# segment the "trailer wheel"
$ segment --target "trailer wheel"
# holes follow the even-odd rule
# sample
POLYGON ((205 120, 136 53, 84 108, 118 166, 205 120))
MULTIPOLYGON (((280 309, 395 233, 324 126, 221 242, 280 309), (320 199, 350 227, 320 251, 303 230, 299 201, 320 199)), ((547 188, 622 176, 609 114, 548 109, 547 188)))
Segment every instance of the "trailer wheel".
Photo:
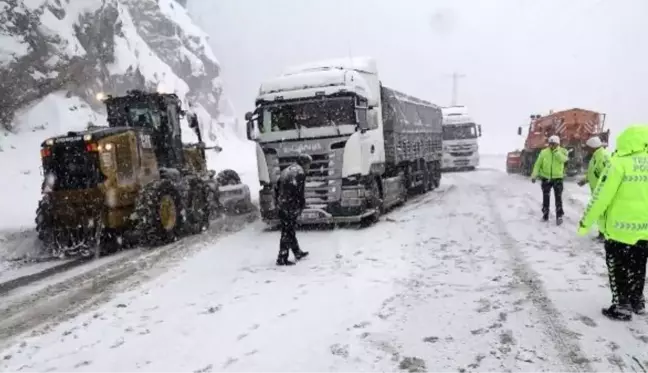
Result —
POLYGON ((441 182, 442 174, 440 165, 438 161, 433 161, 432 163, 431 161, 432 169, 432 178, 431 176, 432 182, 432 189, 435 189, 439 187, 441 182))
POLYGON ((399 171, 398 175, 401 179, 400 185, 401 191, 400 200, 401 198, 401 204, 403 204, 407 202, 409 195, 407 188, 407 185, 405 173, 403 171, 399 171))
POLYGON ((216 179, 219 186, 232 185, 237 185, 242 183, 240 177, 236 171, 229 169, 227 169, 222 171, 217 175, 216 179))
POLYGON ((434 170, 432 162, 427 162, 429 163, 425 163, 425 175, 426 185, 425 190, 426 192, 431 191, 435 188, 434 181, 434 170))
POLYGON ((151 183, 145 186, 141 189, 136 201, 135 208, 137 217, 136 228, 139 243, 151 246, 168 243, 176 240, 180 234, 183 225, 182 218, 182 205, 179 193, 170 181, 166 180, 159 180, 161 181, 151 183))

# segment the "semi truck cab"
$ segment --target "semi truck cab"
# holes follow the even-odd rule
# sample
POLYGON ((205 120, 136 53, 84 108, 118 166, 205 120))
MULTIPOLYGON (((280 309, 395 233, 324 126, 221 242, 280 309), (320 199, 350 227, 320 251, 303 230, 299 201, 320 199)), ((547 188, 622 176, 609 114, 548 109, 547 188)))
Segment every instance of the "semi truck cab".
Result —
POLYGON ((405 201, 409 191, 429 191, 438 186, 441 178, 442 136, 442 117, 441 108, 431 103, 383 86, 378 76, 375 59, 368 57, 357 57, 317 62, 289 68, 282 75, 262 82, 255 104, 255 110, 246 114, 248 137, 257 142, 256 154, 259 178, 261 184, 260 205, 262 219, 271 225, 277 221, 277 213, 274 203, 276 181, 281 170, 295 160, 298 154, 308 154, 314 159, 306 175, 306 207, 298 221, 302 224, 309 224, 375 221, 385 209, 405 201))
POLYGON ((465 107, 451 107, 449 108, 443 108, 443 154, 442 168, 445 170, 460 169, 468 169, 473 170, 479 166, 480 159, 478 138, 482 135, 481 125, 476 124, 475 122, 468 114, 465 107))
POLYGON ((255 104, 255 110, 245 115, 248 122, 248 138, 257 142, 257 164, 261 186, 260 197, 260 209, 263 220, 269 223, 277 221, 274 188, 280 171, 294 161, 298 154, 309 154, 313 161, 307 173, 306 192, 306 207, 298 221, 309 224, 359 221, 375 213, 374 207, 369 204, 368 180, 384 165, 384 144, 380 122, 381 118, 379 97, 380 87, 373 60, 358 59, 328 61, 289 68, 281 75, 262 83, 255 104))

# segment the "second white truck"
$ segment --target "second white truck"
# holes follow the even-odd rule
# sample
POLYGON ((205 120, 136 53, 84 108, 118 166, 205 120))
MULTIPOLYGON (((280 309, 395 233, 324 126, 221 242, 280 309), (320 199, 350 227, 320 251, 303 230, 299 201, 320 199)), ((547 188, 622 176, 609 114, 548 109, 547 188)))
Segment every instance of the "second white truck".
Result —
POLYGON ((465 106, 442 107, 443 115, 443 157, 442 168, 444 171, 449 170, 475 170, 479 165, 480 160, 478 139, 482 134, 481 125, 476 124, 465 106))
POLYGON ((306 207, 299 219, 300 224, 351 222, 377 219, 386 208, 405 201, 410 191, 424 192, 439 186, 441 177, 442 137, 442 112, 439 106, 383 86, 379 78, 375 60, 371 58, 345 58, 313 63, 289 68, 283 74, 262 82, 257 98, 255 111, 246 114, 249 138, 257 142, 257 161, 260 184, 260 209, 263 220, 271 224, 277 222, 277 212, 274 204, 276 180, 281 170, 292 162, 299 153, 308 154, 314 159, 307 175, 306 194, 306 207))

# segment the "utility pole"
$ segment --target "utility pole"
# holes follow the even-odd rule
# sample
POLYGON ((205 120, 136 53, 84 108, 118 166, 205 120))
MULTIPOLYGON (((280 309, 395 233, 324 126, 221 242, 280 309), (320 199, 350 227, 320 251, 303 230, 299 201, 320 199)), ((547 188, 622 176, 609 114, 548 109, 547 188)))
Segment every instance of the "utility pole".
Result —
POLYGON ((466 75, 455 72, 451 75, 452 77, 452 97, 451 106, 456 106, 458 101, 458 89, 459 79, 466 77, 466 75))

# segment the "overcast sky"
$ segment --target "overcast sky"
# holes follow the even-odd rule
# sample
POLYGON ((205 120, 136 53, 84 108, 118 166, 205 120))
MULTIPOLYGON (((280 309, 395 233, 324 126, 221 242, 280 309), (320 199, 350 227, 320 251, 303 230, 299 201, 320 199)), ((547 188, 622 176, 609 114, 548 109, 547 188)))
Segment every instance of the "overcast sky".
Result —
POLYGON ((383 84, 441 105, 449 105, 451 98, 451 74, 455 71, 466 75, 459 83, 459 103, 467 105, 484 130, 482 150, 489 153, 503 153, 523 144, 523 139, 516 135, 517 126, 528 124, 529 114, 574 107, 582 107, 607 113, 613 137, 630 122, 648 122, 648 27, 645 22, 648 11, 648 0, 291 0, 189 0, 189 8, 194 18, 211 36, 212 45, 221 63, 227 92, 239 116, 252 109, 260 81, 281 72, 284 66, 313 60, 339 57, 369 55, 376 58, 383 84))

